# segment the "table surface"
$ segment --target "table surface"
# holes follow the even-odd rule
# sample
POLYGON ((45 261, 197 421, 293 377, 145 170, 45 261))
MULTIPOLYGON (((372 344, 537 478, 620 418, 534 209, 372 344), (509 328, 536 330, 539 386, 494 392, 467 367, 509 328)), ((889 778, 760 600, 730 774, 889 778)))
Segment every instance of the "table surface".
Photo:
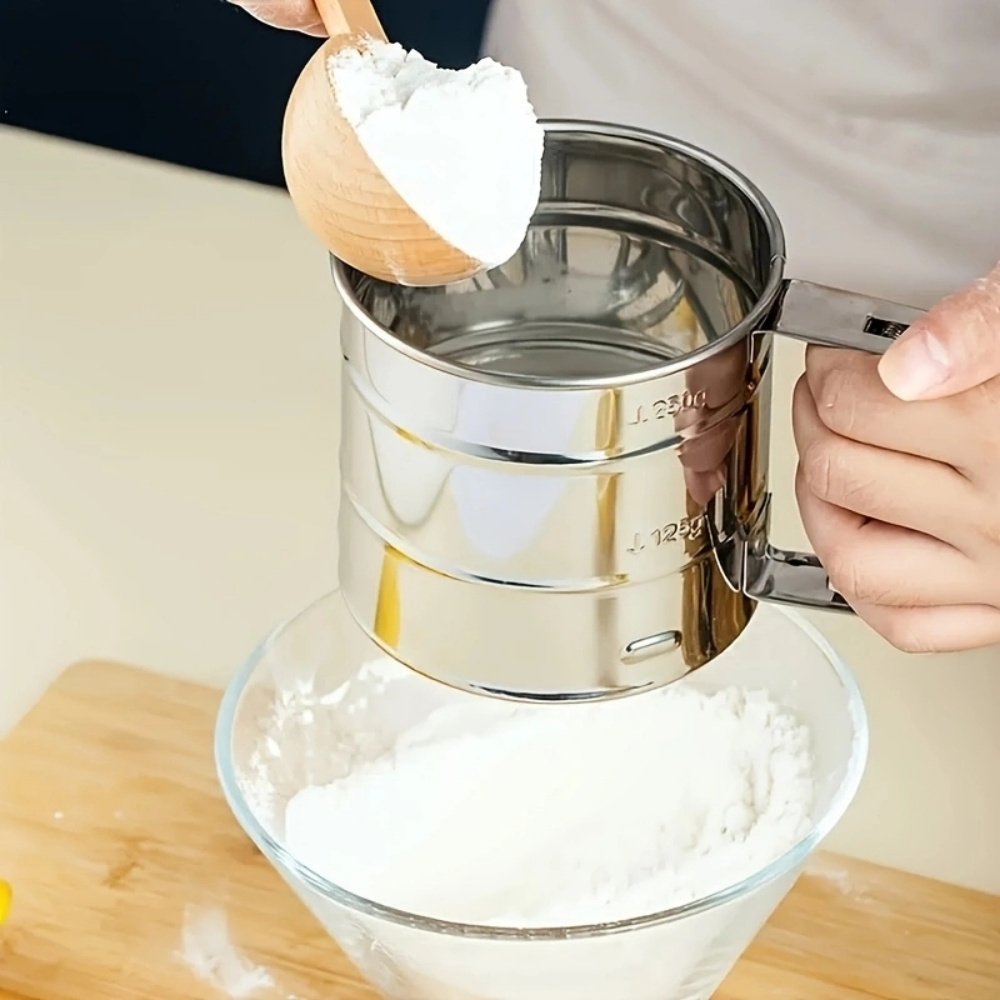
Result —
MULTIPOLYGON (((114 1000, 155 997, 160 1000, 216 1000, 221 996, 282 1000, 370 1000, 374 995, 237 826, 223 800, 212 762, 212 734, 218 692, 112 663, 90 662, 68 670, 0 746, 0 862, 16 893, 10 919, 0 930, 0 997, 4 1000, 114 1000)), ((717 1000, 996 1000, 1000 990, 1000 899, 830 854, 817 857, 721 991, 717 1000)))

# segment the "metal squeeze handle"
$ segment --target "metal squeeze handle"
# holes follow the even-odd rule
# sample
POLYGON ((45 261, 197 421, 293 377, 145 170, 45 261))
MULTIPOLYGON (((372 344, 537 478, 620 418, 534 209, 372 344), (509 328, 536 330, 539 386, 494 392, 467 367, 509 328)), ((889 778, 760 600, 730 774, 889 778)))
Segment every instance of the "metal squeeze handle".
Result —
MULTIPOLYGON (((817 345, 866 351, 873 354, 883 354, 899 336, 924 313, 920 309, 793 279, 783 282, 782 290, 761 332, 778 334, 817 345)), ((814 554, 780 549, 765 541, 762 545, 748 545, 744 552, 743 589, 749 596, 759 600, 821 610, 853 612, 846 600, 830 586, 827 574, 814 554)))

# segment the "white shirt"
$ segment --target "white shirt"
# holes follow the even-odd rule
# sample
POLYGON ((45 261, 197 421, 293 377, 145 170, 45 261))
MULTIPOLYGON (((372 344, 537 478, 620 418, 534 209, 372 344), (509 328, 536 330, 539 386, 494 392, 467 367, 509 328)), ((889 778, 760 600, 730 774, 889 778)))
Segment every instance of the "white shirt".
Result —
POLYGON ((990 269, 1000 258, 1000 0, 495 0, 485 46, 488 54, 523 71, 536 109, 542 117, 587 118, 643 127, 693 142, 728 161, 758 185, 779 211, 788 241, 790 275, 924 307, 990 269))

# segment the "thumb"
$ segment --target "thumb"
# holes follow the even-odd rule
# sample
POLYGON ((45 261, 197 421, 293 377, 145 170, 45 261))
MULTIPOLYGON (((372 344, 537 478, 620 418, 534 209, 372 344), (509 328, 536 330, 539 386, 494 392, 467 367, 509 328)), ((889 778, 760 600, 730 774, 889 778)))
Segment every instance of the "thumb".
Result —
POLYGON ((913 325, 889 348, 879 363, 879 373, 886 387, 901 400, 934 399, 957 394, 1000 375, 1000 263, 988 275, 944 299, 913 325))
POLYGON ((257 19, 275 27, 296 31, 315 36, 323 37, 327 34, 314 0, 228 0, 233 4, 242 8, 257 19))

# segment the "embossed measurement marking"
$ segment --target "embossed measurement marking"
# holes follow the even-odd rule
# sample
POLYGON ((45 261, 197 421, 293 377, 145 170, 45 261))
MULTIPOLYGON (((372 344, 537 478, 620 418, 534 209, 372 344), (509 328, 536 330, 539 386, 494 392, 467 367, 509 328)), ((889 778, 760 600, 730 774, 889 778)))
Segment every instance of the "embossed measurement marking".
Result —
POLYGON ((693 517, 685 517, 673 522, 667 522, 645 532, 635 532, 632 541, 626 551, 632 554, 637 554, 648 548, 657 548, 673 542, 699 538, 704 534, 705 523, 704 514, 693 517))
POLYGON ((703 389, 692 393, 687 390, 681 393, 653 401, 648 404, 641 404, 637 406, 631 419, 627 421, 627 425, 636 425, 675 417, 683 411, 691 409, 703 409, 707 404, 707 391, 703 389))

